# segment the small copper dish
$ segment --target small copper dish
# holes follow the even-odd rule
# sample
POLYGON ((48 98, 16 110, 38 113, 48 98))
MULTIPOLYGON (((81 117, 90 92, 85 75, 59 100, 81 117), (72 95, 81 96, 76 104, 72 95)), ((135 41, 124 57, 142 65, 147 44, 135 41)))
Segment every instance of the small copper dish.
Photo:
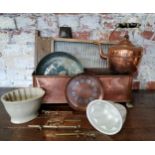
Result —
POLYGON ((101 81, 98 78, 91 75, 87 75, 82 74, 75 76, 68 81, 66 88, 66 98, 68 102, 69 105, 75 110, 82 111, 86 111, 86 108, 89 102, 96 99, 102 99, 103 97, 103 89, 101 81))

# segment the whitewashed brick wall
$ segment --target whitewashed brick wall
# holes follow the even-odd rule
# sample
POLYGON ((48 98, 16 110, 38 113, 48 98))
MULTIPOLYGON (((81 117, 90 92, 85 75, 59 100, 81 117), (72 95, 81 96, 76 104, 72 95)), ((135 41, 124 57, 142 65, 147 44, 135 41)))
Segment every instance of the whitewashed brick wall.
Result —
MULTIPOLYGON (((155 70, 154 72, 155 64, 155 14, 120 14, 122 13, 114 14, 54 14, 50 14, 0 14, 0 52, 2 55, 0 58, 0 87, 19 87, 32 85, 32 73, 34 69, 35 51, 35 30, 40 30, 42 36, 47 37, 51 36, 56 38, 58 35, 60 25, 61 26, 68 26, 72 27, 73 33, 73 37, 81 39, 94 40, 103 40, 107 41, 111 33, 114 29, 116 24, 120 22, 138 22, 142 24, 140 31, 137 29, 129 30, 129 34, 132 41, 137 45, 142 46, 145 50, 143 58, 139 68, 139 73, 135 81, 140 81, 140 88, 147 88, 147 83, 151 82, 155 83, 155 70)), ((117 33, 111 37, 114 40, 121 39, 119 38, 125 34, 121 30, 117 30, 117 33)))

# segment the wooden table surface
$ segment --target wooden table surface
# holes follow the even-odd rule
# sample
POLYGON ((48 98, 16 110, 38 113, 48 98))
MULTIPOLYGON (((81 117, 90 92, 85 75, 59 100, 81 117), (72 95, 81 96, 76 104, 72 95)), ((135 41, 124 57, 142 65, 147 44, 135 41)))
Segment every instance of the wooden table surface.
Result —
MULTIPOLYGON (((110 141, 108 140, 126 141, 130 140, 135 141, 140 141, 145 140, 150 141, 155 140, 155 91, 134 91, 133 94, 133 103, 134 107, 130 109, 127 109, 127 117, 124 125, 122 129, 118 134, 111 136, 105 135, 100 133, 93 128, 89 123, 86 117, 85 113, 81 113, 73 111, 68 105, 42 105, 39 114, 37 118, 29 122, 22 124, 18 125, 10 123, 10 119, 3 106, 0 102, 0 140, 20 140, 24 141, 29 140, 35 140, 39 141, 46 140, 77 140, 75 141, 82 140, 99 140, 110 141), (42 130, 35 128, 31 128, 27 125, 42 125, 47 124, 49 120, 54 124, 51 125, 58 125, 75 126, 80 125, 81 129, 42 129, 42 130), (69 135, 63 136, 59 134, 66 134, 72 134, 74 135, 69 135), (80 132, 85 134, 76 134, 80 132), (60 123, 56 121, 61 120, 60 123)), ((0 88, 0 95, 1 95, 11 89, 9 88, 0 88)))

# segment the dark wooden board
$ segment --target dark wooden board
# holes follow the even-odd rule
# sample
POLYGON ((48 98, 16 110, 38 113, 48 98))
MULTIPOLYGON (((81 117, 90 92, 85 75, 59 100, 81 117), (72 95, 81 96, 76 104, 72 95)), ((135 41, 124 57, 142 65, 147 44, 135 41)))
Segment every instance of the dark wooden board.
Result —
MULTIPOLYGON (((113 140, 118 141, 124 141, 128 140, 137 141, 155 141, 155 102, 155 91, 133 91, 133 103, 134 107, 132 109, 128 109, 127 118, 125 123, 122 129, 118 134, 111 136, 100 134, 99 132, 92 128, 87 119, 85 113, 78 112, 74 111, 67 105, 42 105, 39 116, 35 119, 29 122, 19 125, 11 124, 9 117, 5 110, 3 105, 0 103, 0 141, 11 140, 9 141, 18 140, 36 140, 34 141, 43 140, 67 140, 72 140, 76 141, 81 140, 109 141, 113 140), (81 129, 79 130, 86 132, 90 131, 96 134, 95 138, 80 136, 79 137, 75 136, 52 137, 52 134, 59 133, 69 132, 73 132, 76 130, 50 130, 40 130, 26 127, 31 124, 44 124, 50 119, 55 119, 60 118, 58 117, 81 119, 81 129), (42 112, 48 110, 48 114, 42 112)), ((0 95, 11 89, 7 88, 0 88, 0 95)), ((76 125, 75 124, 71 123, 65 123, 65 125, 76 125)))

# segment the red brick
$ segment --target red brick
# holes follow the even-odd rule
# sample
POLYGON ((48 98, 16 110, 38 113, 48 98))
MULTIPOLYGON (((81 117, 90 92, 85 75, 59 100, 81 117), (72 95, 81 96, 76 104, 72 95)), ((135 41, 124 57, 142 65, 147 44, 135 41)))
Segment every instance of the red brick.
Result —
POLYGON ((149 90, 155 90, 155 81, 149 81, 147 84, 146 89, 149 90))
POLYGON ((115 25, 113 23, 105 22, 104 24, 104 28, 109 29, 114 29, 115 25))
POLYGON ((101 41, 109 41, 109 34, 107 33, 101 33, 101 35, 99 39, 101 41))
POLYGON ((22 32, 22 30, 15 30, 14 32, 13 30, 13 35, 20 35, 22 32))
POLYGON ((106 13, 101 13, 103 19, 108 20, 112 20, 114 18, 112 14, 106 13))
POLYGON ((123 39, 122 33, 119 31, 115 31, 111 32, 111 33, 109 37, 109 41, 119 41, 123 39))
MULTIPOLYGON (((154 33, 155 32, 149 31, 144 31, 144 33, 143 31, 141 35, 146 39, 150 40, 152 37, 154 33)), ((154 36, 152 40, 155 41, 155 37, 154 36)))
POLYGON ((74 32, 73 35, 74 38, 85 40, 89 40, 90 36, 90 32, 85 31, 83 32, 74 32))
POLYGON ((140 88, 140 81, 133 81, 132 85, 132 89, 135 90, 139 90, 140 88))

